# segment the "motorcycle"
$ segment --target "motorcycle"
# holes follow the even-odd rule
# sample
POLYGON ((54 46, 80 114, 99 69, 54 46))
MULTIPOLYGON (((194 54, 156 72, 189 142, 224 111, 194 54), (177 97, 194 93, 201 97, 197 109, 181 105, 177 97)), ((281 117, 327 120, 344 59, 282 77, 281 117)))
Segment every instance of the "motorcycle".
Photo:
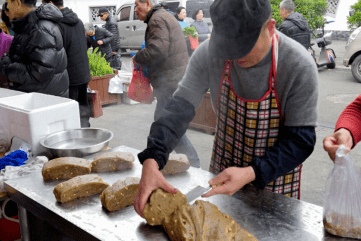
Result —
POLYGON ((324 25, 327 24, 334 22, 334 21, 323 22, 325 23, 322 26, 322 33, 317 36, 315 35, 313 31, 312 32, 313 36, 315 36, 317 45, 320 49, 321 48, 319 60, 317 61, 315 54, 315 50, 311 47, 316 44, 312 43, 311 43, 308 49, 312 52, 310 53, 314 59, 317 66, 318 67, 327 66, 327 68, 331 69, 335 68, 336 65, 335 60, 336 56, 334 50, 330 48, 326 48, 326 46, 330 45, 332 42, 332 37, 331 39, 332 32, 330 32, 326 34, 324 34, 324 25))

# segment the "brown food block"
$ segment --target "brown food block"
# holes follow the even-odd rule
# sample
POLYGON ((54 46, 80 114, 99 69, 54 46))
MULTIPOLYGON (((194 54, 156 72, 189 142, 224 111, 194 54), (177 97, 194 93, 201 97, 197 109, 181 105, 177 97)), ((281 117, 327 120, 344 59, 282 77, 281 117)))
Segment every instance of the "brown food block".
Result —
POLYGON ((153 226, 156 225, 161 225, 164 218, 171 215, 175 210, 178 207, 186 204, 186 196, 179 191, 175 194, 168 193, 162 189, 158 189, 152 193, 150 197, 150 201, 146 205, 144 209, 143 214, 148 224, 153 226))
POLYGON ((136 177, 128 177, 124 180, 120 180, 116 181, 113 185, 106 188, 100 196, 101 203, 106 209, 110 211, 114 211, 118 210, 127 206, 133 205, 134 198, 138 190, 138 186, 140 181, 140 179, 136 177))
POLYGON ((82 197, 90 196, 99 193, 103 192, 109 185, 107 183, 103 182, 102 178, 98 175, 93 174, 84 175, 75 177, 67 181, 57 184, 54 189, 53 192, 58 202, 66 202, 82 197))
POLYGON ((189 169, 190 165, 189 161, 186 155, 182 154, 170 154, 168 161, 164 168, 161 171, 162 174, 172 174, 181 173, 189 169))
POLYGON ((70 179, 77 176, 82 175, 89 174, 91 171, 91 165, 89 161, 85 159, 81 158, 71 157, 60 157, 62 158, 57 158, 49 161, 44 164, 42 170, 42 175, 44 180, 70 179))
POLYGON ((107 153, 104 153, 99 155, 95 157, 93 162, 91 163, 92 167, 92 172, 110 172, 120 170, 129 169, 133 167, 134 165, 134 157, 132 153, 126 152, 111 152, 107 153))
POLYGON ((192 205, 186 204, 177 208, 173 214, 165 218, 163 222, 163 226, 171 240, 176 241, 182 240, 183 241, 200 240, 204 241, 219 240, 225 241, 229 240, 256 241, 257 239, 247 231, 241 228, 230 215, 222 213, 218 207, 208 202, 200 200, 198 200, 192 205))

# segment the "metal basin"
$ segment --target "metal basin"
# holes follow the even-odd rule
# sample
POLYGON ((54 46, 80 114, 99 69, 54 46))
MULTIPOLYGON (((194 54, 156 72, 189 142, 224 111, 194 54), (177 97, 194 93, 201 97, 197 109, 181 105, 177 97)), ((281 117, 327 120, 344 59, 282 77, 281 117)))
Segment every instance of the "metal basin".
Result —
POLYGON ((113 133, 109 130, 97 128, 82 128, 80 129, 73 129, 54 133, 47 136, 40 141, 40 144, 46 148, 49 151, 53 158, 62 157, 82 157, 88 155, 93 154, 102 150, 103 148, 108 146, 109 142, 113 137, 113 133))

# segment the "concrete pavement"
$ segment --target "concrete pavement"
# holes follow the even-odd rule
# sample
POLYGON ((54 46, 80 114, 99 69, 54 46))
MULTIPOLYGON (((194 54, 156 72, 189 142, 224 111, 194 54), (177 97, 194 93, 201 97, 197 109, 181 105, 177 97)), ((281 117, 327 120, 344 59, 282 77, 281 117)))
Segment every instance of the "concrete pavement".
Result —
MULTIPOLYGON (((345 52, 345 41, 335 40, 330 47, 334 49, 336 53, 336 69, 332 70, 328 70, 325 68, 319 68, 320 80, 320 89, 319 102, 320 108, 319 125, 316 129, 317 137, 317 141, 314 152, 304 163, 302 171, 301 196, 301 200, 318 205, 323 206, 323 192, 325 188, 328 176, 333 168, 333 163, 323 149, 323 139, 327 136, 333 133, 333 129, 339 115, 342 111, 357 95, 361 93, 361 84, 357 83, 353 78, 350 69, 345 69, 342 65, 342 59, 345 52)), ((114 138, 110 143, 110 147, 115 147, 121 145, 125 145, 137 149, 142 150, 146 147, 147 137, 150 126, 153 120, 153 115, 155 108, 155 101, 151 105, 143 104, 131 104, 111 105, 103 106, 103 116, 96 119, 91 119, 91 123, 92 127, 99 127, 111 130, 114 134, 114 138)), ((201 130, 190 128, 186 133, 193 144, 201 160, 201 169, 208 170, 210 161, 214 136, 207 134, 201 130)), ((356 166, 361 167, 361 145, 358 145, 351 153, 356 160, 356 166)), ((124 56, 123 61, 128 61, 124 56)))

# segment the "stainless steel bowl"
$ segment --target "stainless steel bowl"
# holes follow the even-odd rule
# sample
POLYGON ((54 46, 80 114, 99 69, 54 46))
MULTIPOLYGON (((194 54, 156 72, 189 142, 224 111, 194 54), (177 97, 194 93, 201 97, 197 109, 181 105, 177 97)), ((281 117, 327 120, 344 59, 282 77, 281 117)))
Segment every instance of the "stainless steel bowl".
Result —
POLYGON ((40 144, 44 147, 49 151, 53 158, 62 157, 82 157, 88 155, 93 154, 102 150, 103 148, 108 146, 109 142, 113 137, 113 133, 109 130, 97 128, 82 128, 80 129, 73 129, 54 133, 47 136, 40 141, 40 144))

